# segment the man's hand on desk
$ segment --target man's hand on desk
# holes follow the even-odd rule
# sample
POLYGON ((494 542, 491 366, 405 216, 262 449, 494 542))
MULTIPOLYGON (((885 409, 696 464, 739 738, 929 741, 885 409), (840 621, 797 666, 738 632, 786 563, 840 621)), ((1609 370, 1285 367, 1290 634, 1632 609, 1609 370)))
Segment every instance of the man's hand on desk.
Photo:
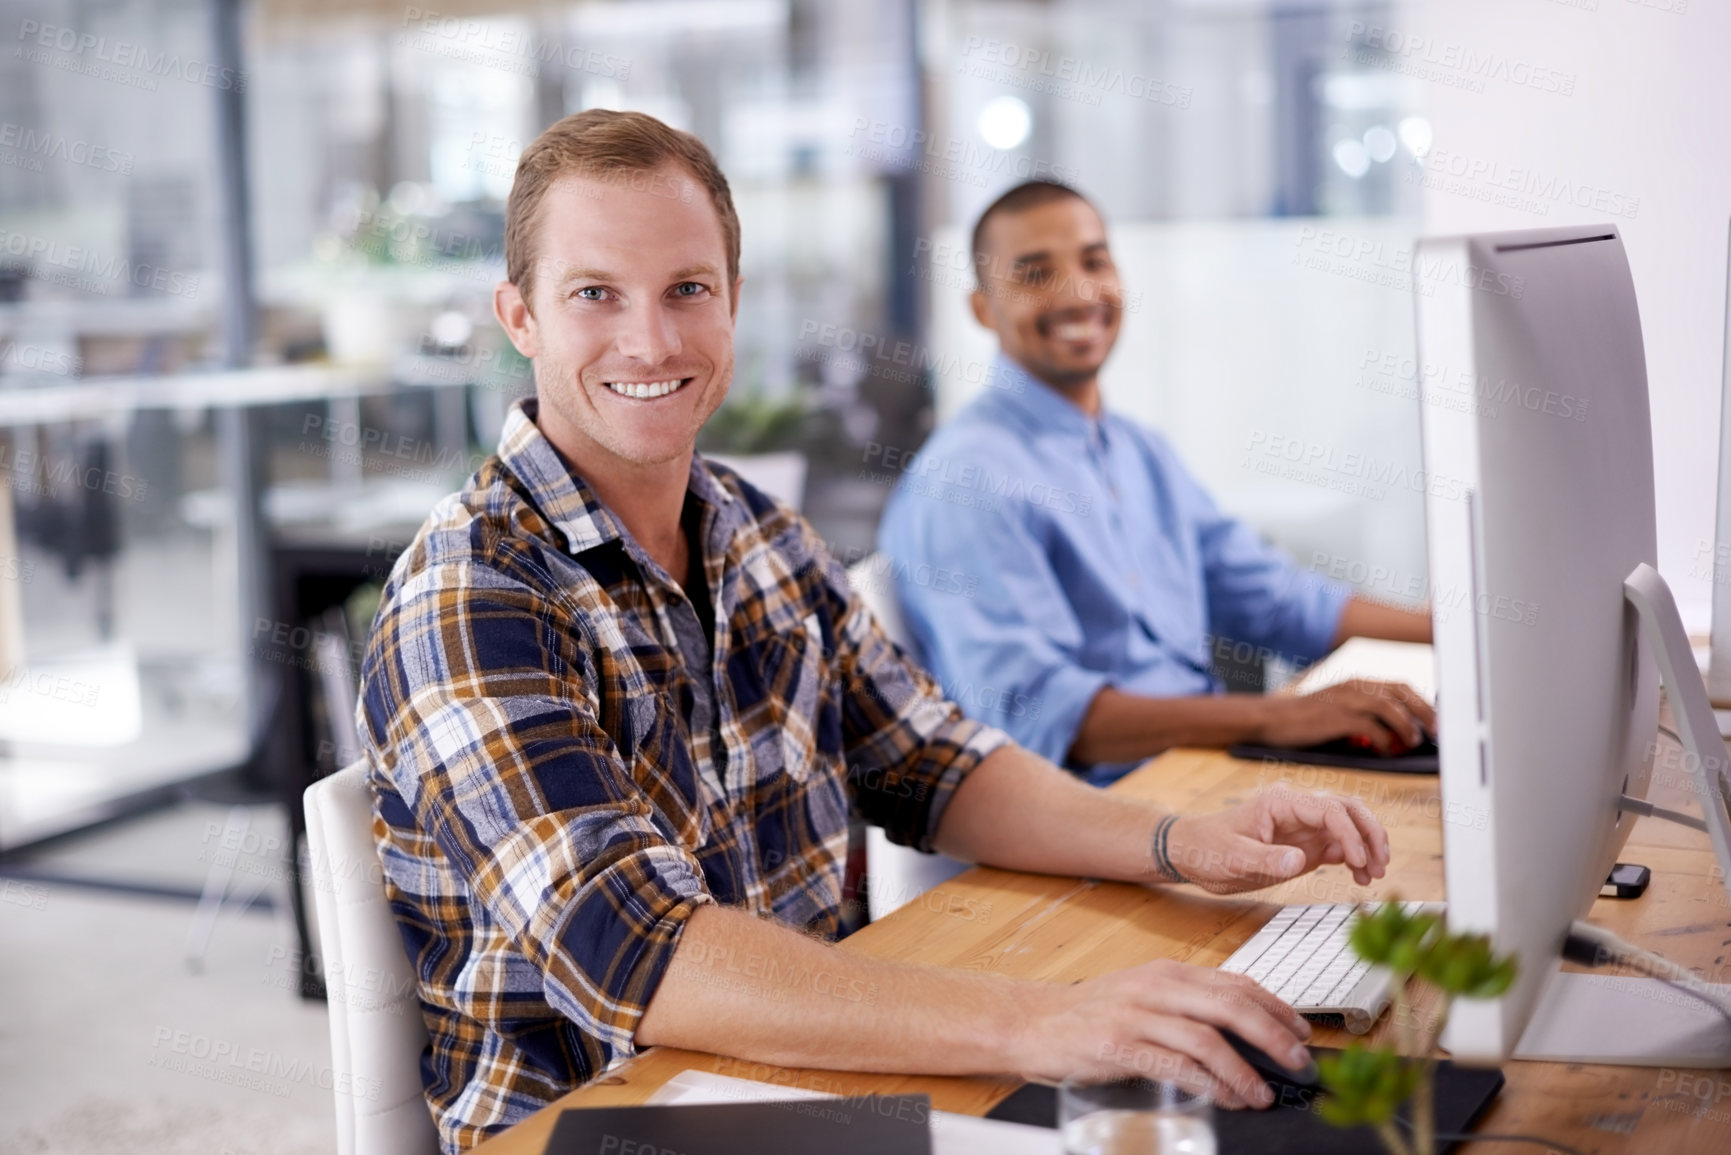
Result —
POLYGON ((1384 876, 1391 856, 1387 833, 1362 800, 1276 789, 1255 795, 1250 801, 1210 814, 1181 816, 1172 822, 1166 838, 1165 855, 1181 879, 1218 894, 1236 893, 1273 885, 1327 864, 1347 864, 1359 886, 1384 876))
POLYGON ((1272 885, 1324 865, 1346 863, 1362 886, 1384 875, 1389 859, 1388 834, 1361 800, 1273 787, 1240 804, 1214 813, 1175 815, 1127 794, 1096 789, 1018 747, 1006 746, 990 754, 959 787, 939 826, 937 849, 965 860, 1016 870, 1143 883, 1189 881, 1216 893, 1234 893, 1272 885))
POLYGON ((1421 743, 1424 730, 1435 734, 1436 720, 1434 708, 1414 690, 1401 683, 1353 680, 1300 696, 1270 696, 1261 700, 1264 716, 1255 736, 1258 742, 1271 746, 1299 748, 1343 738, 1362 737, 1380 754, 1396 754, 1421 743))

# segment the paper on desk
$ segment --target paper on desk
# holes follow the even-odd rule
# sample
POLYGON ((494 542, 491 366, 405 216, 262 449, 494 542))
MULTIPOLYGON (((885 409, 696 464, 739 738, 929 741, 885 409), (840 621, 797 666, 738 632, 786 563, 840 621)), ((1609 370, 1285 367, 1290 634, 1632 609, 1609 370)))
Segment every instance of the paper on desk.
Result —
POLYGON ((1402 682, 1410 686, 1428 701, 1434 702, 1436 698, 1434 652, 1431 645, 1364 638, 1351 638, 1329 655, 1314 665, 1298 680, 1296 687, 1300 693, 1311 693, 1329 686, 1354 679, 1402 682))
MULTIPOLYGON (((933 1110, 931 1128, 933 1155, 1062 1155, 1062 1142, 1058 1131, 933 1110)), ((788 1087, 687 1069, 668 1081, 646 1101, 652 1105, 705 1104, 837 1098, 807 1089, 788 1087)))

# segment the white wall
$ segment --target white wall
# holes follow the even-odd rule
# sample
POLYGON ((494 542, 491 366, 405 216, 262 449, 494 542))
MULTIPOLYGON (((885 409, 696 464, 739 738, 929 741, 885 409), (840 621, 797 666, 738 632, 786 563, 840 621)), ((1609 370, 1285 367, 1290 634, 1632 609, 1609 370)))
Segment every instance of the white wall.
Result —
POLYGON ((1434 128, 1433 165, 1448 157, 1494 169, 1494 176, 1425 191, 1426 231, 1436 233, 1612 221, 1624 236, 1642 314, 1654 427, 1660 570, 1672 585, 1692 630, 1705 628, 1711 586, 1697 550, 1713 538, 1720 401, 1726 318, 1727 227, 1731 212, 1731 7, 1722 0, 1598 0, 1594 11, 1545 0, 1428 0, 1397 30, 1425 36, 1430 44, 1401 58, 1444 66, 1436 75, 1459 81, 1467 72, 1443 63, 1466 58, 1502 60, 1505 74, 1531 78, 1536 68, 1550 70, 1567 95, 1505 80, 1484 75, 1482 91, 1433 79, 1424 83, 1426 112, 1434 128), (1487 203, 1499 180, 1530 188, 1554 181, 1552 196, 1524 197, 1545 207, 1487 203), (1572 191, 1561 200, 1553 194, 1565 181, 1572 191))
MULTIPOLYGON (((1401 587, 1423 573, 1422 502, 1413 493, 1345 494, 1315 480, 1277 480, 1247 467, 1245 450, 1252 431, 1296 437, 1339 451, 1379 454, 1378 463, 1417 461, 1416 403, 1401 395, 1410 382, 1363 366, 1367 350, 1411 353, 1411 287, 1397 269, 1415 235, 1612 221, 1624 235, 1642 312, 1654 428, 1660 564, 1693 632, 1707 627, 1711 586, 1705 546, 1713 539, 1731 193, 1731 6, 1727 0, 1414 0, 1379 36, 1392 54, 1335 66, 1394 75, 1434 131, 1422 221, 1108 222, 1126 283, 1145 294, 1102 378, 1111 404, 1166 431, 1220 499, 1307 561, 1316 549, 1379 568, 1401 587), (1325 228, 1349 235, 1366 255, 1309 268, 1302 230, 1325 228), (1367 373, 1398 394, 1364 388, 1367 373)), ((994 344, 966 312, 962 272, 933 289, 933 345, 962 364, 989 356, 994 344)), ((939 417, 947 417, 972 390, 959 371, 939 382, 939 417)), ((937 253, 964 240, 957 228, 935 238, 937 253)))

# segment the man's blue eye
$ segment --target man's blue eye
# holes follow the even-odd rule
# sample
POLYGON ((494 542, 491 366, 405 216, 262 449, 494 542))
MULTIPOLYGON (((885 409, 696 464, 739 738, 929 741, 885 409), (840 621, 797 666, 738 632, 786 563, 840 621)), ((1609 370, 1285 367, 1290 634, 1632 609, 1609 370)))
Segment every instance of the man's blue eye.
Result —
POLYGON ((595 301, 602 299, 598 294, 601 294, 605 291, 599 287, 587 287, 577 290, 576 295, 586 300, 595 301), (597 294, 596 296, 589 296, 586 294, 597 294))
POLYGON ((681 295, 690 296, 702 291, 704 286, 695 282, 684 282, 676 286, 676 291, 681 295))

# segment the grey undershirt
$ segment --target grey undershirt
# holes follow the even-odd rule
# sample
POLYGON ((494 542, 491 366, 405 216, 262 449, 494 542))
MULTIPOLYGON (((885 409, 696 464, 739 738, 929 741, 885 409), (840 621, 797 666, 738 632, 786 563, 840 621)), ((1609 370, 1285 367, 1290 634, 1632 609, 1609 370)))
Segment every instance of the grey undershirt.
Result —
POLYGON ((677 645, 678 653, 693 686, 695 702, 688 723, 694 746, 701 735, 709 736, 712 753, 720 748, 714 736, 715 714, 711 642, 689 598, 683 598, 669 605, 668 610, 677 645))

